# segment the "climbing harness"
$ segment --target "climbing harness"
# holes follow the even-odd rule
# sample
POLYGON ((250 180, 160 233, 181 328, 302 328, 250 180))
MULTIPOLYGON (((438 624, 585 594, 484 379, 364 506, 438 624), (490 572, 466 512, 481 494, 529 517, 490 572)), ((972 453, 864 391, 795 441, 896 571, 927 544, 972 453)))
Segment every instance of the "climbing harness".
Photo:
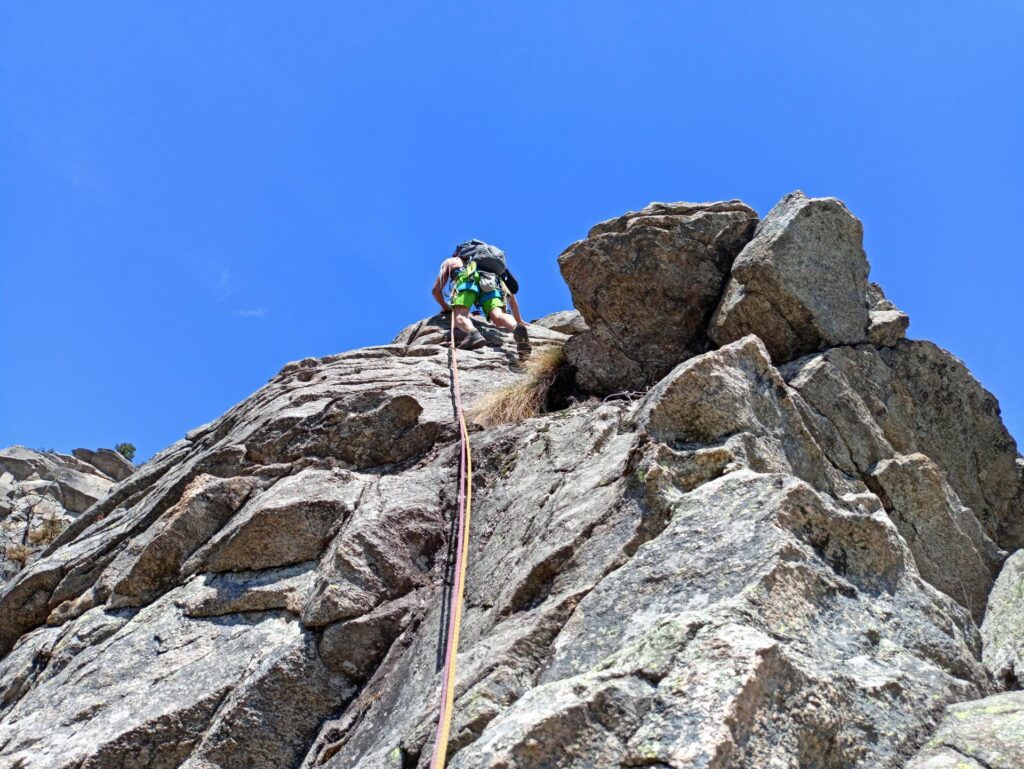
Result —
POLYGON ((472 496, 472 463, 470 439, 463 411, 455 342, 455 315, 453 311, 451 321, 450 346, 449 351, 454 403, 460 434, 459 488, 458 503, 458 521, 454 575, 448 614, 448 631, 441 687, 441 704, 430 769, 444 769, 452 717, 456 671, 456 659, 461 621, 468 551, 472 496))

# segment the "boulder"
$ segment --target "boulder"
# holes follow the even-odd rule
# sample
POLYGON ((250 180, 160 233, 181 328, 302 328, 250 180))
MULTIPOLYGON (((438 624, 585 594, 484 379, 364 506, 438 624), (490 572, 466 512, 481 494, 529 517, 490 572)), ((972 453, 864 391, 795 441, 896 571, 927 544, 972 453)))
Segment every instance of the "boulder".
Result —
POLYGON ((732 263, 731 276, 707 332, 721 346, 752 333, 762 338, 774 362, 783 362, 822 348, 865 341, 870 320, 867 299, 868 262, 862 246, 862 226, 841 201, 834 198, 808 198, 800 191, 785 196, 758 225, 755 234, 732 263))
POLYGON ((131 475, 135 469, 133 464, 117 451, 104 448, 93 450, 82 448, 77 448, 72 451, 73 456, 92 465, 115 481, 122 481, 131 475))
POLYGON ((892 347, 901 339, 905 338, 910 321, 909 316, 900 310, 886 298, 882 289, 877 283, 869 283, 867 296, 870 309, 867 341, 871 344, 877 346, 892 347))
MULTIPOLYGON (((197 552, 181 566, 184 573, 260 570, 288 566, 316 559, 353 510, 363 490, 363 480, 347 471, 308 468, 278 481, 265 491, 255 495, 242 507, 233 498, 222 515, 217 517, 226 523, 202 539, 202 547, 189 546, 197 552)), ((239 497, 244 499, 244 490, 239 488, 239 497)))
POLYGON ((733 258, 748 241, 758 218, 754 210, 737 200, 710 204, 658 203, 592 227, 586 239, 570 245, 559 257, 559 266, 571 292, 574 303, 590 330, 576 335, 566 345, 567 360, 577 368, 577 382, 584 390, 599 393, 641 389, 658 381, 678 363, 709 348, 705 329, 728 277, 733 258))
POLYGON ((106 495, 112 485, 111 479, 98 474, 88 474, 64 467, 57 467, 49 474, 49 478, 56 482, 59 488, 62 503, 67 510, 73 513, 83 513, 92 505, 106 495))
POLYGON ((44 453, 35 451, 21 446, 13 446, 0 450, 0 469, 10 474, 14 481, 22 481, 42 477, 40 470, 45 473, 47 468, 53 465, 52 461, 48 459, 44 453))

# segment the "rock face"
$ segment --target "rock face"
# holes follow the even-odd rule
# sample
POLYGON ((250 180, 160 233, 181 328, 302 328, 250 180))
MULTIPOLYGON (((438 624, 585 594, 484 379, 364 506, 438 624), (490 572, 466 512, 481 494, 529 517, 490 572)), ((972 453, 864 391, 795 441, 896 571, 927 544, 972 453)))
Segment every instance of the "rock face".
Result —
POLYGON ((1024 765, 1024 692, 1015 691, 996 695, 977 701, 950 706, 948 713, 937 732, 917 756, 907 765, 907 769, 1018 769, 1024 765))
POLYGON ((34 451, 18 445, 0 451, 0 585, 33 560, 43 548, 91 505, 104 497, 115 483, 129 476, 135 468, 128 461, 108 448, 95 451, 75 449, 72 456, 51 452, 34 451))
POLYGON ((72 451, 73 456, 93 466, 116 481, 122 481, 134 472, 134 465, 118 452, 110 449, 103 448, 96 450, 77 448, 72 451))
POLYGON ((972 511, 964 507, 944 478, 941 469, 925 455, 917 453, 909 456, 901 455, 879 462, 872 473, 873 487, 883 497, 886 510, 905 538, 914 556, 922 577, 969 609, 978 622, 984 616, 987 597, 1005 555, 985 533, 972 511))
POLYGON ((706 204, 656 204, 594 226, 585 240, 572 244, 559 258, 559 265, 577 307, 590 330, 575 336, 566 348, 567 359, 577 368, 577 379, 584 389, 605 394, 622 390, 637 390, 656 383, 680 361, 708 349, 707 323, 720 297, 734 257, 749 239, 757 219, 756 212, 738 200, 706 204))
POLYGON ((1000 420, 998 401, 976 381, 961 361, 931 343, 902 340, 894 348, 839 347, 801 359, 781 368, 788 382, 801 396, 807 423, 834 465, 847 474, 870 484, 878 462, 903 454, 922 453, 935 462, 962 503, 973 511, 989 537, 1005 548, 1015 549, 1024 544, 1024 510, 1020 502, 1016 444, 1000 420))
POLYGON ((569 336, 589 331, 588 327, 581 313, 577 310, 566 310, 553 313, 533 321, 531 325, 540 326, 569 336))
POLYGON ((755 235, 733 262, 730 280, 712 321, 708 334, 720 345, 752 333, 761 337, 775 362, 783 362, 824 347, 865 342, 870 321, 867 293, 868 262, 862 246, 863 233, 861 223, 836 198, 809 198, 796 191, 783 198, 758 225, 755 235))
POLYGON ((982 629, 984 644, 984 662, 995 677, 1006 685, 1018 687, 1024 674, 1024 551, 1018 551, 1008 559, 991 592, 982 629))
POLYGON ((910 322, 909 316, 897 308, 892 302, 885 298, 882 288, 876 283, 870 283, 867 292, 868 302, 870 307, 867 340, 870 344, 877 346, 891 347, 896 345, 899 340, 904 338, 910 322))
MULTIPOLYGON (((1020 612, 1018 562, 1011 558, 990 599, 989 590, 1006 554, 1024 539, 1024 465, 999 418, 998 405, 958 360, 930 344, 893 336, 871 343, 867 285, 854 285, 864 324, 856 344, 829 343, 779 367, 765 337, 750 333, 710 350, 707 326, 753 222, 746 206, 729 204, 655 206, 599 226, 561 258, 590 329, 570 336, 537 324, 530 330, 536 356, 564 344, 580 384, 645 389, 618 399, 591 398, 508 426, 473 430, 474 497, 466 595, 448 765, 454 769, 818 767, 822 769, 1013 765, 1019 746, 1016 694, 997 695, 1017 665, 1017 628, 996 622, 1020 612), (629 328, 625 278, 668 263, 689 264, 671 276, 705 309, 675 326, 691 332, 640 342, 629 328), (587 288, 587 264, 607 272, 613 293, 587 288)), ((390 344, 289 364, 263 388, 218 419, 187 434, 93 504, 0 592, 0 769, 143 767, 198 769, 426 769, 438 710, 459 445, 453 419, 444 318, 412 324, 390 344)), ((524 377, 511 335, 480 322, 488 347, 457 354, 466 406, 524 377)), ((651 294, 652 312, 666 317, 679 310, 673 292, 651 294)))

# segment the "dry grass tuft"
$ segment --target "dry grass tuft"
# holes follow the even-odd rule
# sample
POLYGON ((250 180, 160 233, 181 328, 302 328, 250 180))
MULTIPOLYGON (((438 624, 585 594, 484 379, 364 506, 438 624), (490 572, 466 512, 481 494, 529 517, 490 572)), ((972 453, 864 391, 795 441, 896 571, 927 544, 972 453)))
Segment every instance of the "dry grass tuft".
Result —
POLYGON ((41 529, 39 537, 39 541, 43 544, 48 544, 57 538, 64 530, 68 526, 68 521, 58 514, 51 513, 42 517, 41 522, 41 529))
POLYGON ((25 545, 18 543, 8 543, 4 549, 4 554, 6 559, 17 564, 23 568, 33 553, 33 549, 25 545))
POLYGON ((549 390, 556 378, 558 370, 565 360, 562 347, 548 347, 542 350, 536 350, 523 366, 525 374, 521 380, 513 384, 488 393, 468 410, 468 415, 471 420, 485 427, 522 421, 541 413, 549 390))

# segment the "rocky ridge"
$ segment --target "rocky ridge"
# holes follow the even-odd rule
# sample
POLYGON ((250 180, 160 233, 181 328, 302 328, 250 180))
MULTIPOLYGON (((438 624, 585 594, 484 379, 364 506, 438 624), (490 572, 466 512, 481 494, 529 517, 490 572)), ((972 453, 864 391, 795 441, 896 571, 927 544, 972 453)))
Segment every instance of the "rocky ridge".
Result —
POLYGON ((39 552, 73 521, 93 504, 104 497, 115 484, 131 475, 135 468, 127 459, 111 449, 75 449, 71 455, 33 450, 19 445, 0 450, 0 585, 37 557, 39 552))
MULTIPOLYGON (((1024 539, 1024 463, 999 417, 998 405, 957 358, 927 342, 906 340, 907 319, 869 279, 859 223, 841 202, 794 193, 761 219, 742 202, 655 204, 597 226, 558 259, 581 317, 554 317, 532 327, 536 348, 564 346, 571 406, 500 428, 474 429, 475 496, 466 602, 449 767, 920 767, 1022 765, 1016 687, 1020 640, 1020 568, 999 570, 1024 539)), ((0 768, 426 767, 437 713, 444 587, 458 459, 442 317, 412 324, 390 344, 290 364, 253 396, 162 452, 85 511, 0 593, 0 768)), ((467 404, 522 377, 510 335, 481 323, 490 346, 458 355, 467 404)))

